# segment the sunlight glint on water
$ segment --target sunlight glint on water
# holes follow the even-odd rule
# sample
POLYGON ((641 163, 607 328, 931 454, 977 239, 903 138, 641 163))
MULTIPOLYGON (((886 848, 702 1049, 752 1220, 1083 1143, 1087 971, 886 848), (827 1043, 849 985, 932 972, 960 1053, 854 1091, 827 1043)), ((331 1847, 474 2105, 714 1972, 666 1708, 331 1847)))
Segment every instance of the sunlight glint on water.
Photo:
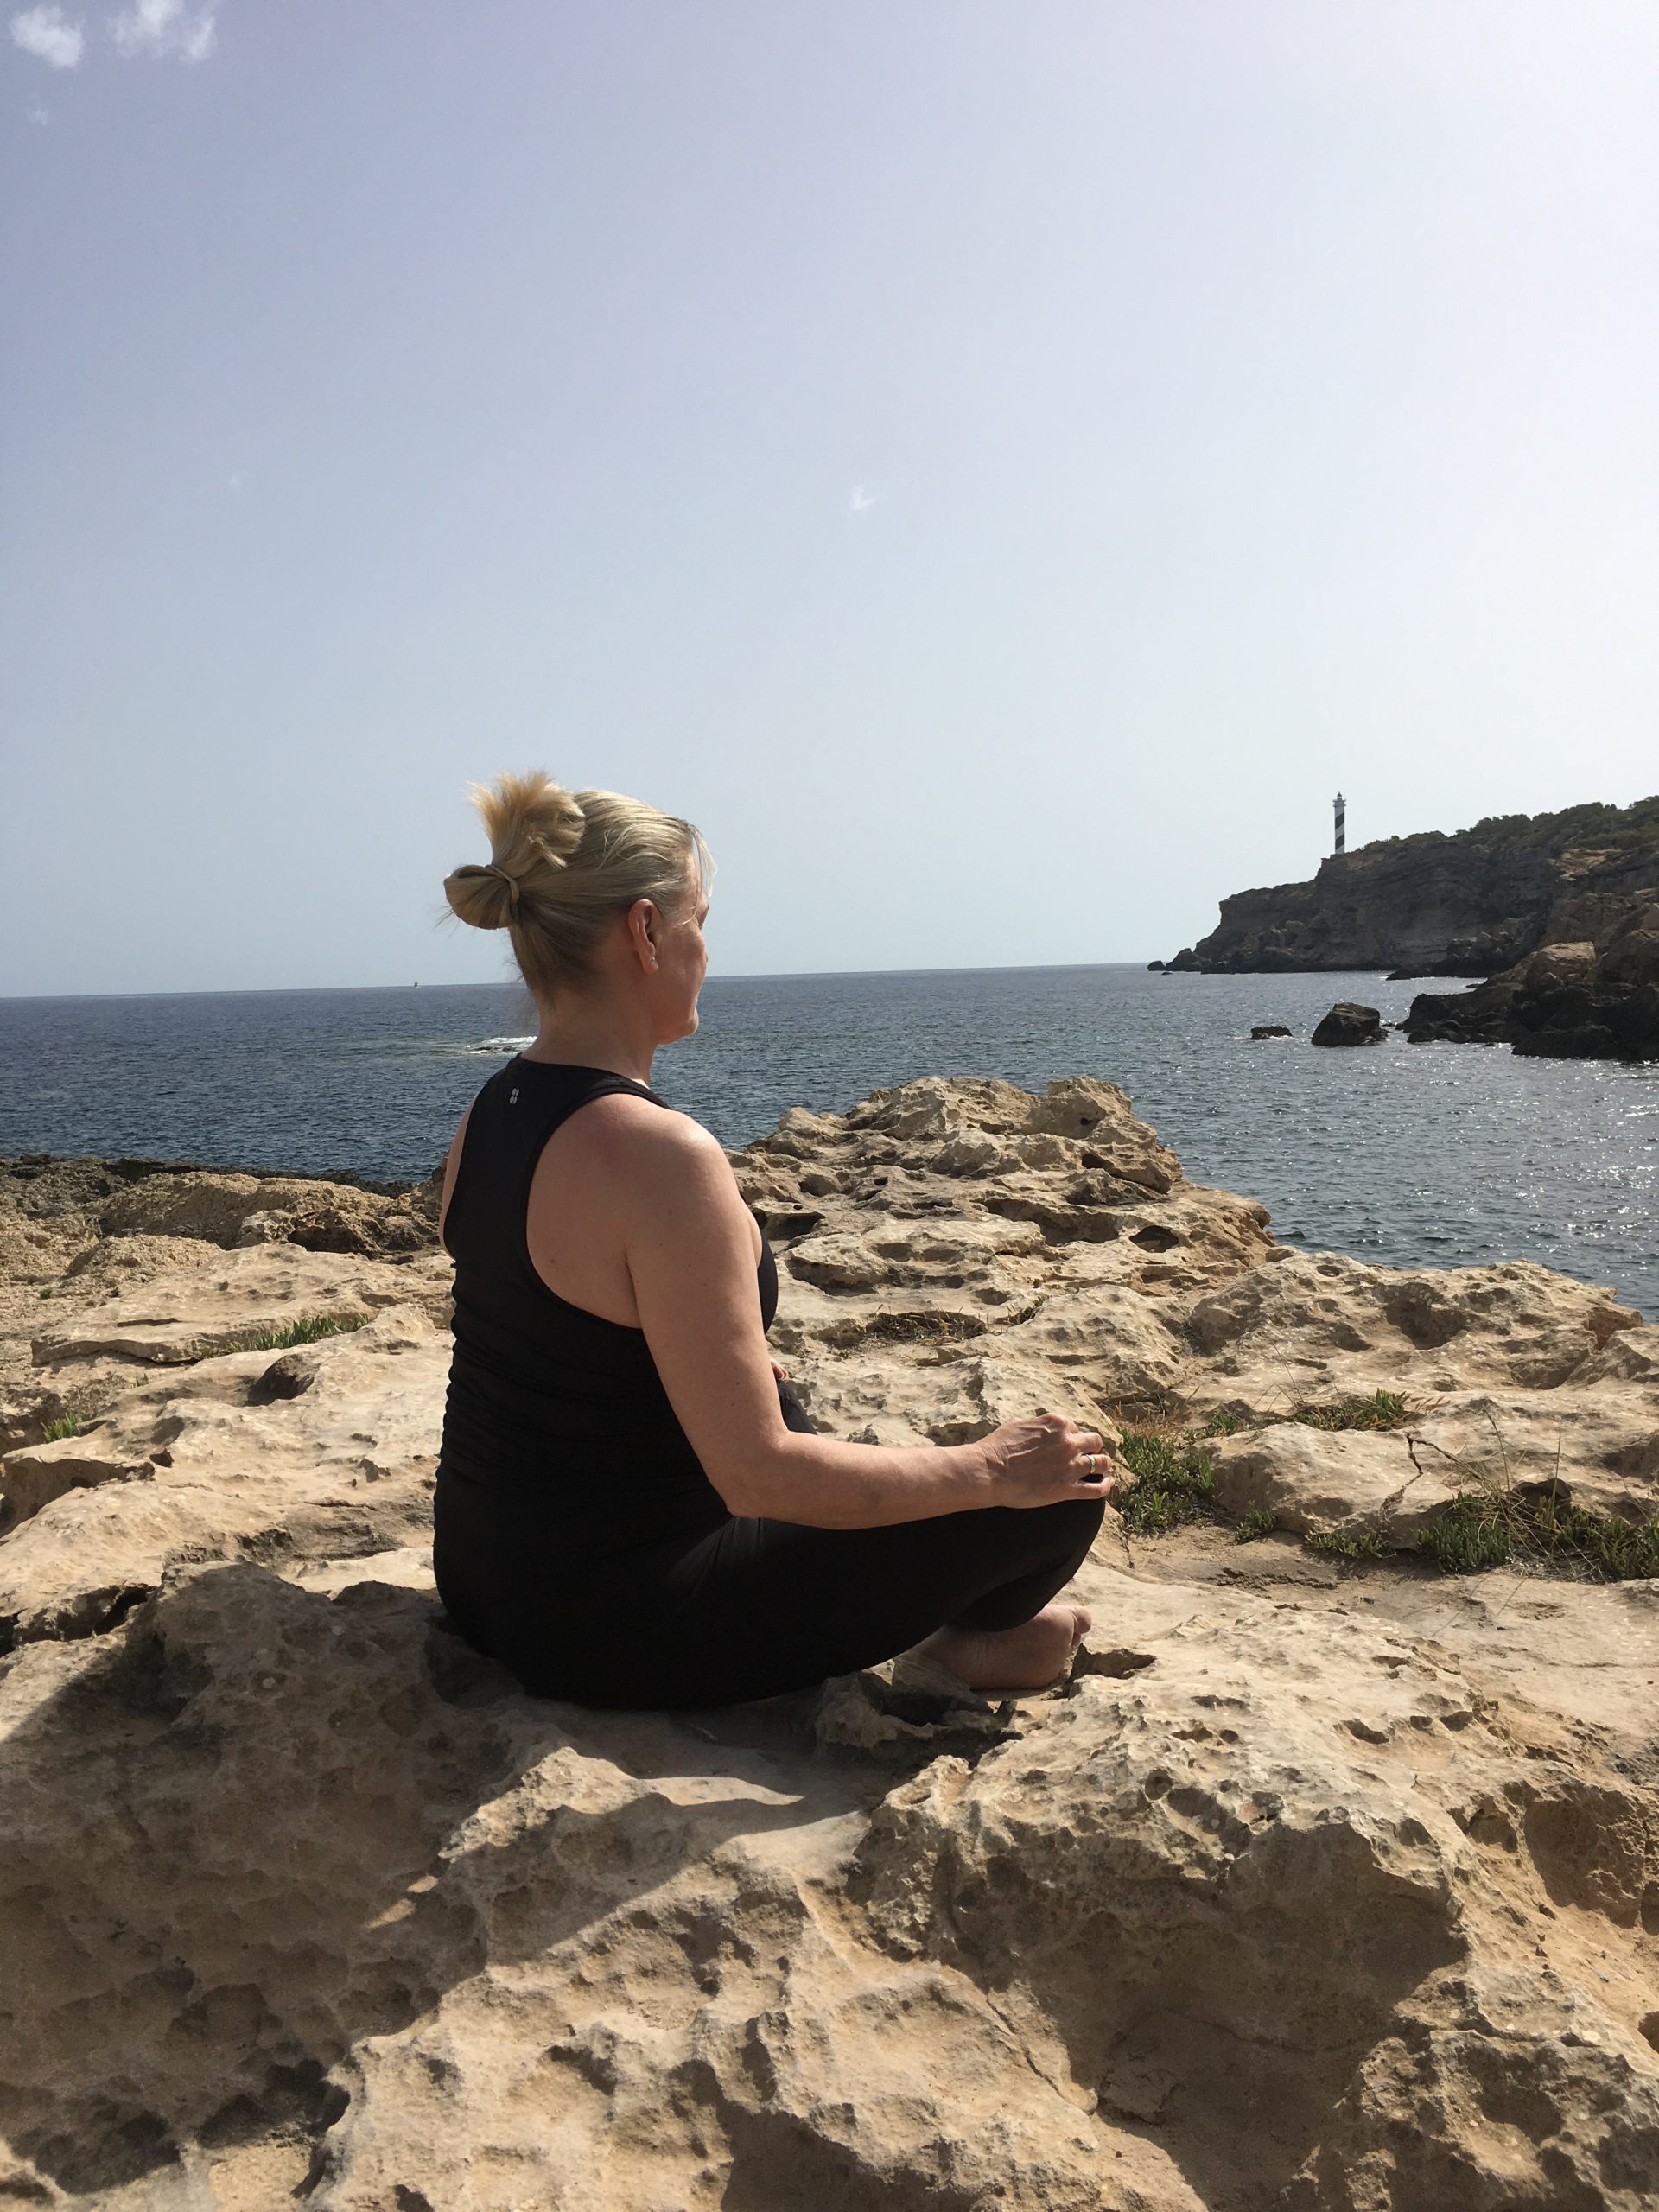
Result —
MULTIPOLYGON (((1335 999, 1353 996, 1397 1019, 1419 986, 1374 976, 1162 977, 1136 968, 1109 967, 709 981, 698 1037, 658 1058, 657 1087, 734 1146, 770 1126, 790 1105, 842 1109, 874 1087, 929 1073, 996 1075, 1037 1088, 1053 1075, 1088 1072, 1117 1081, 1180 1154, 1189 1174, 1263 1199, 1281 1238, 1395 1264, 1452 1265, 1525 1256, 1617 1287, 1625 1300, 1659 1317, 1659 1067, 1515 1059, 1506 1050, 1437 1046, 1313 1050, 1306 1033, 1335 999), (1250 1026, 1279 1020, 1299 1032, 1290 1042, 1249 1042, 1250 1026)), ((426 988, 0 1001, 0 1152, 127 1154, 244 1166, 411 1178, 431 1169, 477 1084, 529 1032, 529 1005, 517 987, 426 988)))

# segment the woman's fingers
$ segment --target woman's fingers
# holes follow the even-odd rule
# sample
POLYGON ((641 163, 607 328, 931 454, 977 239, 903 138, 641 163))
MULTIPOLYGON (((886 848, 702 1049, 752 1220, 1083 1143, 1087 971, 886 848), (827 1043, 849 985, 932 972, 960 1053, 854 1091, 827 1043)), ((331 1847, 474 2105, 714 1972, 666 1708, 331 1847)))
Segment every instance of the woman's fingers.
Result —
POLYGON ((1103 1434, 1096 1430, 1085 1430, 1079 1433, 1079 1478, 1091 1488, 1105 1482, 1110 1471, 1110 1455, 1107 1452, 1103 1434))
POLYGON ((1108 1494, 1116 1472, 1116 1459, 1100 1430, 1086 1427, 1071 1417, 1044 1409, 1007 1426, 1003 1477, 1024 1491, 1027 1502, 1035 1504, 1080 1495, 1096 1497, 1108 1494))

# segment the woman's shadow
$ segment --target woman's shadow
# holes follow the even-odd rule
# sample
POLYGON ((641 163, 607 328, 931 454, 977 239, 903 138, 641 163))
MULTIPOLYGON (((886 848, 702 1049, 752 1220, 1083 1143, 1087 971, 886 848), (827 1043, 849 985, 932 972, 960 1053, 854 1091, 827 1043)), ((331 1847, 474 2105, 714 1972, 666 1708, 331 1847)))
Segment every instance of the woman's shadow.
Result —
POLYGON ((319 2139, 344 2107, 327 2072, 360 2039, 404 2029, 482 1967, 546 1951, 737 1837, 817 1821, 860 1802, 854 1774, 790 1755, 801 1719, 799 1700, 700 1719, 588 1711, 536 1700, 459 1641, 430 1597, 381 1584, 358 1584, 331 1600, 248 1564, 175 1580, 99 1643, 29 1645, 10 1661, 2 1700, 17 1716, 0 1746, 0 1939, 10 1963, 0 2036, 0 2130, 38 2175, 79 2196, 111 2190, 180 2159, 189 2144, 219 2150, 281 2132, 319 2139))

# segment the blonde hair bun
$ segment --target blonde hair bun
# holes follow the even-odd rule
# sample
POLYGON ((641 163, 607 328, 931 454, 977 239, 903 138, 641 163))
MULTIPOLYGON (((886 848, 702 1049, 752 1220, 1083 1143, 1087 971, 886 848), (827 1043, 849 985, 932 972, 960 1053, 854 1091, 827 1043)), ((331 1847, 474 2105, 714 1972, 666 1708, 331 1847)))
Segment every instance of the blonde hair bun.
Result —
POLYGON ((512 925, 525 889, 543 870, 561 870, 580 845, 586 821, 579 799, 541 772, 520 775, 501 774, 492 786, 473 785, 470 794, 489 838, 492 857, 488 865, 468 864, 454 870, 443 882, 446 897, 455 916, 470 925, 491 931, 512 925))
POLYGON ((624 795, 601 791, 569 791, 538 770, 520 775, 501 773, 490 786, 473 786, 471 796, 490 841, 491 861, 455 868, 444 880, 445 897, 456 917, 474 928, 510 930, 518 962, 532 990, 547 996, 589 974, 594 949, 613 916, 646 897, 671 917, 677 913, 692 865, 705 882, 713 867, 702 836, 690 823, 624 795))

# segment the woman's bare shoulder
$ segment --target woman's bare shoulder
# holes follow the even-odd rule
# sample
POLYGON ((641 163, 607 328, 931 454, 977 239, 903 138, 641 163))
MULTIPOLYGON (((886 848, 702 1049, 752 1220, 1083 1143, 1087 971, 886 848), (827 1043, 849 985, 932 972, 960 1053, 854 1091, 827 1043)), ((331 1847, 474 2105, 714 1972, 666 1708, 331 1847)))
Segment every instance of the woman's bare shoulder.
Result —
POLYGON ((577 1159, 594 1173, 630 1180, 664 1178, 677 1179, 718 1172, 728 1181, 732 1174, 719 1140, 690 1116, 631 1093, 612 1093, 594 1100, 563 1126, 559 1135, 570 1141, 565 1150, 566 1159, 577 1159))

